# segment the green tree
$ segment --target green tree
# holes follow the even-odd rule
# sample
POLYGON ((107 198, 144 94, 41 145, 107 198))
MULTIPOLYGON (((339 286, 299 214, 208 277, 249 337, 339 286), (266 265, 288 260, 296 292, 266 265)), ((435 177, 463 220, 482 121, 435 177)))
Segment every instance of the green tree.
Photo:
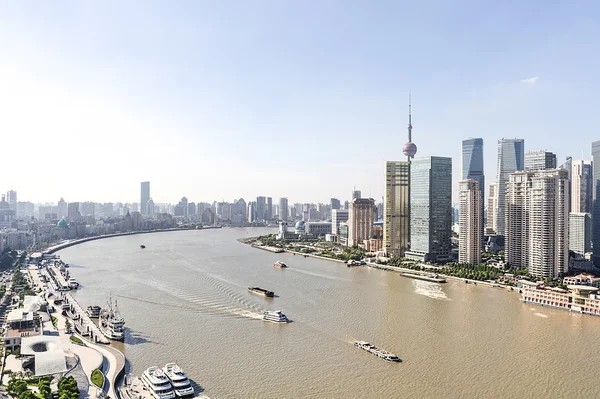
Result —
POLYGON ((31 390, 27 389, 21 393, 18 397, 18 399, 37 399, 36 395, 31 391, 31 390))
POLYGON ((7 391, 13 396, 18 396, 27 389, 27 385, 26 381, 19 379, 12 379, 8 382, 7 391))
POLYGON ((48 399, 51 393, 50 383, 49 381, 44 379, 45 380, 41 380, 38 384, 39 391, 41 396, 48 399))

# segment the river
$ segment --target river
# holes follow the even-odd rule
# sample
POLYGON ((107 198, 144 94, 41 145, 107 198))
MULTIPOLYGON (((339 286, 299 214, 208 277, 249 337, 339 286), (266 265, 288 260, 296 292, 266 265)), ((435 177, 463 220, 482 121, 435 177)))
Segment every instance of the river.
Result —
POLYGON ((74 295, 83 307, 92 304, 105 305, 108 297, 116 298, 127 327, 125 343, 116 345, 128 358, 128 371, 140 375, 146 367, 176 361, 187 371, 190 378, 212 398, 351 398, 566 397, 598 397, 600 390, 594 376, 600 350, 600 318, 521 303, 517 293, 452 281, 439 284, 405 278, 399 274, 365 267, 347 268, 343 263, 261 251, 236 241, 240 238, 264 234, 274 229, 222 229, 134 235, 98 240, 67 248, 58 252, 82 287, 74 295), (389 363, 354 347, 353 340, 365 340, 397 354, 404 363, 389 363), (282 325, 261 321, 262 311, 280 309, 294 322, 282 325), (246 291, 248 286, 257 286, 274 291, 277 297, 269 300, 246 291), (274 269, 273 263, 280 259, 288 264, 289 270, 274 269))

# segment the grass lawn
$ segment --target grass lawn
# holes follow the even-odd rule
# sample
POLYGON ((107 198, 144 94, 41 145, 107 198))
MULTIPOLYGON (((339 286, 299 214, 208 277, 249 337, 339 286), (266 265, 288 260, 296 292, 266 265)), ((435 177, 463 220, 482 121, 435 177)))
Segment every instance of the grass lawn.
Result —
POLYGON ((93 384, 101 388, 102 388, 104 379, 104 377, 100 370, 96 369, 92 372, 91 376, 91 380, 93 384))

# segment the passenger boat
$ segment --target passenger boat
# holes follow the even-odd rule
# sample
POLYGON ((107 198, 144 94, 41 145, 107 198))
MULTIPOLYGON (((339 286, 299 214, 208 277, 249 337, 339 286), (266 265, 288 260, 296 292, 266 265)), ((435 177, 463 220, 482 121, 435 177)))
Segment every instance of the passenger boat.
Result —
POLYGON ((79 283, 73 278, 71 278, 68 280, 69 286, 71 289, 77 289, 79 287, 79 283))
POLYGON ((108 304, 108 308, 101 311, 100 315, 99 328, 103 335, 110 339, 115 340, 124 340, 124 326, 125 322, 120 313, 117 306, 117 302, 115 300, 114 307, 111 299, 109 299, 108 304))
POLYGON ((250 287, 247 289, 251 292, 268 297, 272 297, 274 296, 274 292, 270 291, 257 287, 250 287))
POLYGON ((163 370, 156 366, 152 366, 145 370, 141 379, 143 383, 155 399, 175 399, 175 393, 170 381, 163 370))
POLYGON ((270 311, 264 312, 263 318, 265 321, 269 321, 279 323, 288 323, 289 319, 281 311, 277 310, 278 311, 270 311))
POLYGON ((175 393, 176 397, 184 397, 193 396, 195 392, 185 372, 175 363, 168 363, 163 369, 164 373, 170 381, 175 393))
POLYGON ((287 268, 287 265, 284 263, 280 261, 276 261, 278 262, 275 262, 273 266, 275 267, 273 268, 284 269, 282 268, 287 268))
POLYGON ((101 307, 96 305, 92 306, 88 306, 86 310, 87 315, 91 318, 98 318, 100 317, 101 307))
POLYGON ((365 341, 357 341, 353 344, 360 348, 385 360, 395 362, 401 362, 400 358, 394 354, 379 348, 365 341))

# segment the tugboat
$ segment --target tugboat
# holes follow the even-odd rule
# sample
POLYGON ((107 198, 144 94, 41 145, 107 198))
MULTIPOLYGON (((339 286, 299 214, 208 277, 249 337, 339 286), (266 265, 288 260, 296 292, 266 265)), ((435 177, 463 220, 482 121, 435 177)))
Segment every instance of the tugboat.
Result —
POLYGON ((249 287, 248 289, 250 292, 272 298, 274 296, 274 292, 257 287, 249 287))
POLYGON ((116 300, 113 307, 112 299, 109 298, 108 304, 108 308, 103 310, 100 315, 99 328, 103 335, 110 339, 115 340, 124 340, 124 326, 125 322, 118 310, 117 304, 116 300))
POLYGON ((276 268, 280 269, 287 268, 287 265, 284 263, 280 261, 278 261, 274 263, 273 267, 276 268))
POLYGON ((145 245, 140 245, 140 246, 141 249, 145 249, 146 248, 145 245))

